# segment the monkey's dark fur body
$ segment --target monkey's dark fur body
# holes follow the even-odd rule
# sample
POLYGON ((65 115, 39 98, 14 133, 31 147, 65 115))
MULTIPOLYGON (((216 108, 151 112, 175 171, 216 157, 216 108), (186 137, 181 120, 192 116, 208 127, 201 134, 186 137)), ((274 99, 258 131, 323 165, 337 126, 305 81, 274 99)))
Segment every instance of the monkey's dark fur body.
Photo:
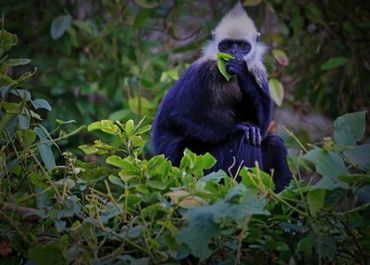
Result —
POLYGON ((277 191, 281 191, 289 182, 291 178, 291 173, 288 167, 286 158, 287 152, 282 139, 274 135, 266 135, 266 131, 271 119, 272 105, 266 81, 260 87, 250 73, 248 84, 243 87, 248 87, 247 91, 239 86, 237 78, 233 77, 229 82, 219 73, 216 61, 206 60, 193 63, 169 91, 164 98, 160 106, 153 125, 152 136, 153 150, 155 154, 164 154, 175 165, 179 165, 184 149, 188 148, 198 154, 209 152, 218 160, 212 170, 222 169, 235 174, 240 165, 251 167, 255 166, 255 161, 258 161, 264 171, 269 172, 274 168, 274 180, 277 191), (241 124, 253 124, 260 129, 263 139, 260 146, 253 145, 245 141, 245 134, 237 126, 241 124))

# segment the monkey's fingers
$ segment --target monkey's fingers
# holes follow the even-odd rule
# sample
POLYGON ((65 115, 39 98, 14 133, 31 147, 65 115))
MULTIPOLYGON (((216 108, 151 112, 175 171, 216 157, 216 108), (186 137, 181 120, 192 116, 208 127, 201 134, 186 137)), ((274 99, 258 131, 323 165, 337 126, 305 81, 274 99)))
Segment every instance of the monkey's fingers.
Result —
POLYGON ((226 69, 227 71, 230 75, 234 75, 237 74, 237 70, 234 66, 230 65, 226 65, 226 69))
POLYGON ((250 128, 249 127, 245 127, 245 132, 246 142, 249 143, 250 143, 250 128))
POLYGON ((261 135, 260 130, 261 129, 257 128, 257 142, 260 147, 262 140, 262 139, 261 135))
POLYGON ((255 127, 251 127, 252 137, 251 136, 252 140, 252 144, 256 146, 257 144, 258 146, 257 141, 257 133, 258 135, 257 128, 255 127))

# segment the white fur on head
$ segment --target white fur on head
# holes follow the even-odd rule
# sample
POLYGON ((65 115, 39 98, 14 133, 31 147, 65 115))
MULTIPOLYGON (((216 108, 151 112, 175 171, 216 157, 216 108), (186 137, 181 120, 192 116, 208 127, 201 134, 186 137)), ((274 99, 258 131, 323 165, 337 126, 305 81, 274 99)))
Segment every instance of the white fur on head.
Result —
POLYGON ((251 44, 251 49, 249 53, 243 57, 247 64, 249 70, 256 78, 258 83, 261 85, 262 79, 266 77, 265 69, 263 63, 263 57, 266 50, 266 46, 258 42, 257 39, 259 34, 253 22, 244 9, 239 0, 235 5, 222 19, 213 32, 214 39, 211 41, 204 47, 202 60, 217 60, 218 46, 219 42, 225 39, 246 40, 251 44))

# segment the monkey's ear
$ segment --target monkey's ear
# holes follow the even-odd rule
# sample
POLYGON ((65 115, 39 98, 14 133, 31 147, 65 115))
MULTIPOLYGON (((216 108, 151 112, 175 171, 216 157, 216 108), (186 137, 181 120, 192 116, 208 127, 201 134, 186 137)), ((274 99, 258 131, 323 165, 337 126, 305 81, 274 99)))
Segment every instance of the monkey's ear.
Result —
POLYGON ((256 42, 259 42, 260 40, 261 33, 259 32, 257 32, 256 42))

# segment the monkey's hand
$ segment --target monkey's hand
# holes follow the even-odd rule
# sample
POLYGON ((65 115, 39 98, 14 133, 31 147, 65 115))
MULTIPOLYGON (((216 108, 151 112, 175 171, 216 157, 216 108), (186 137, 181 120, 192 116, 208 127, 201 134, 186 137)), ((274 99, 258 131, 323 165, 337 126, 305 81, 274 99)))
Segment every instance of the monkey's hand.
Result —
POLYGON ((230 60, 226 62, 226 68, 229 74, 237 76, 239 85, 242 90, 248 93, 252 93, 255 88, 254 79, 253 75, 248 71, 247 65, 245 61, 234 59, 230 59, 230 60))
POLYGON ((261 133, 259 128, 257 126, 250 123, 244 123, 237 125, 237 129, 238 129, 244 132, 245 140, 248 143, 255 146, 260 146, 262 141, 261 133))

